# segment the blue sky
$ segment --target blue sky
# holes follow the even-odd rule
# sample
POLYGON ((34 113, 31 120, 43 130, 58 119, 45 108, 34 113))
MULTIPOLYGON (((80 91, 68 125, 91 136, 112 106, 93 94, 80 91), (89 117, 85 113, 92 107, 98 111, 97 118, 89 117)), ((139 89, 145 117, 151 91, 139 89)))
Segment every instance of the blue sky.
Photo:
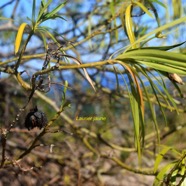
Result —
MULTIPOLYGON (((18 16, 19 18, 19 15, 22 15, 21 19, 23 20, 21 21, 19 19, 17 23, 15 23, 18 27, 20 23, 20 22, 27 22, 29 21, 25 18, 28 17, 32 18, 31 17, 32 5, 32 1, 19 0, 21 1, 20 2, 16 13, 18 16), (21 13, 25 12, 24 13, 24 14, 21 13)), ((46 22, 45 25, 46 25, 53 28, 59 28, 59 30, 65 30, 69 28, 71 24, 71 20, 68 19, 67 22, 63 21, 64 22, 58 20, 54 20, 46 22)), ((82 2, 79 6, 81 6, 81 10, 83 11, 90 10, 92 6, 96 1, 89 1, 87 0, 82 2)), ((9 18, 11 15, 15 2, 13 4, 6 6, 3 10, 4 15, 9 18)), ((92 55, 82 57, 83 61, 87 61, 87 62, 99 60, 99 58, 98 54, 90 54, 92 55)), ((149 15, 145 15, 141 17, 143 21, 148 23, 149 27, 151 27, 151 26, 155 27, 158 25, 152 25, 152 22, 150 21, 155 21, 147 16, 149 15)), ((167 44, 176 44, 171 42, 175 42, 175 35, 174 33, 170 33, 169 35, 168 42, 170 42, 171 43, 164 43, 167 44)), ((158 13, 161 12, 160 17, 162 16, 162 17, 166 16, 162 13, 166 11, 160 6, 158 6, 158 13)), ((36 38, 34 39, 33 37, 32 42, 32 44, 28 44, 31 48, 33 43, 34 46, 37 42, 38 45, 42 43, 38 43, 36 38)), ((180 38, 181 41, 177 41, 180 42, 186 39, 186 34, 183 34, 180 38)), ((152 46, 158 45, 158 42, 154 40, 152 40, 151 43, 152 46)), ((8 1, 2 0, 0 2, 0 7, 8 1)), ((185 8, 186 10, 186 4, 185 0, 182 0, 183 4, 183 9, 185 8)), ((40 1, 38 0, 37 1, 37 6, 41 5, 40 4, 40 1)), ((72 6, 71 9, 76 8, 72 6)), ((172 10, 172 8, 169 9, 172 10)))

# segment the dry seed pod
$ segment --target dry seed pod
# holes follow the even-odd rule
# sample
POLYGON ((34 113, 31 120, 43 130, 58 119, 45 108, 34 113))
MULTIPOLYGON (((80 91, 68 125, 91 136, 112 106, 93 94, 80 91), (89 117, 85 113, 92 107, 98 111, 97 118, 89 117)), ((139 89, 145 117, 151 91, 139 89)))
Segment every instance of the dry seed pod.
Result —
POLYGON ((40 128, 40 129, 44 127, 47 123, 47 119, 45 113, 42 112, 38 110, 37 105, 35 108, 31 109, 29 113, 27 115, 25 121, 25 127, 29 130, 30 130, 36 127, 40 128))

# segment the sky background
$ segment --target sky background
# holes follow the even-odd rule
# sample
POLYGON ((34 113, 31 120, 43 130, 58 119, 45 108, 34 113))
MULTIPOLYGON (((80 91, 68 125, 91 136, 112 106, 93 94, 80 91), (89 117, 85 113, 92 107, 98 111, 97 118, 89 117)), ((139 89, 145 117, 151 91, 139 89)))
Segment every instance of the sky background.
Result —
MULTIPOLYGON (((31 18, 32 10, 32 1, 28 1, 20 0, 16 13, 16 15, 19 19, 15 23, 16 27, 20 25, 20 23, 25 22, 29 23, 27 17, 31 18)), ((44 25, 58 30, 58 32, 63 32, 68 29, 71 28, 72 22, 71 18, 66 17, 64 18, 68 20, 67 21, 63 21, 58 19, 56 20, 46 21, 44 25)), ((185 33, 178 30, 178 34, 176 36, 175 31, 176 30, 170 30, 166 40, 165 39, 164 45, 170 45, 185 41, 186 41, 186 35, 185 33), (177 37, 177 39, 174 38, 177 37)), ((67 6, 76 12, 76 8, 78 5, 78 11, 82 12, 81 13, 85 12, 85 14, 88 10, 92 10, 93 5, 97 2, 93 0, 85 0, 83 1, 79 1, 79 4, 73 5, 73 3, 71 2, 67 3, 67 6)), ((165 9, 161 6, 156 6, 161 22, 166 16, 166 22, 170 22, 172 19, 173 7, 169 6, 168 5, 169 14, 165 13, 165 9)), ((93 53, 86 55, 82 56, 82 61, 85 62, 90 62, 99 61, 101 56, 97 53, 93 53)), ((158 26, 154 24, 154 19, 150 18, 148 15, 144 15, 139 18, 148 26, 154 28, 158 26)), ((13 9, 15 5, 15 2, 11 4, 0 10, 2 11, 4 16, 8 18, 10 18, 13 9)), ((43 43, 35 37, 34 36, 28 46, 29 47, 31 48, 35 46, 39 46, 43 43)), ((182 6, 180 11, 182 12, 182 16, 185 16, 186 8, 186 1, 182 0, 182 6)), ((152 41, 148 43, 152 46, 158 46, 163 43, 162 42, 161 40, 161 43, 157 40, 152 40, 152 41)), ((9 48, 1 47, 0 46, 0 50, 9 52, 11 50, 13 53, 14 49, 12 44, 9 48)), ((96 25, 99 18, 95 16, 91 18, 91 22, 96 25)), ((38 60, 32 60, 30 63, 35 66, 39 66, 37 67, 40 68, 42 67, 38 65, 38 60)), ((11 1, 0 0, 0 8, 6 3, 11 1)), ((179 26, 180 30, 186 26, 186 24, 183 24, 179 26)), ((40 5, 40 1, 38 0, 36 2, 36 6, 39 7, 40 5)), ((167 2, 171 5, 172 0, 167 0, 169 1, 160 1, 163 2, 167 2)), ((90 20, 88 20, 82 24, 82 29, 84 24, 88 24, 90 20)), ((138 22, 138 20, 137 16, 134 20, 134 21, 138 22)), ((118 44, 118 48, 122 48, 121 44, 118 44)), ((61 13, 65 13, 63 8, 60 12, 61 13)), ((91 42, 89 42, 85 44, 87 45, 88 48, 90 43, 91 42)), ((60 1, 58 1, 53 0, 54 4, 60 1)), ((108 73, 108 77, 112 77, 110 73, 108 73)), ((113 52, 118 49, 114 47, 113 52)), ((72 36, 68 35, 67 39, 71 37, 72 36)), ((165 24, 162 21, 161 24, 165 24)), ((53 8, 52 6, 49 8, 53 8)), ((90 69, 89 72, 91 73, 90 69)), ((181 46, 184 47, 186 46, 181 46)), ((22 70, 24 69, 19 69, 22 70)))

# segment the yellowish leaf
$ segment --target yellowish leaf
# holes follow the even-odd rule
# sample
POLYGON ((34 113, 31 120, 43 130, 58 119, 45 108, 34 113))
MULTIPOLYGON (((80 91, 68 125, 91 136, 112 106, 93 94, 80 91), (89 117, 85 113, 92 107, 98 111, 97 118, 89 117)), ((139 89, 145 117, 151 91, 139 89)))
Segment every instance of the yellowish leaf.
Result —
POLYGON ((133 2, 138 6, 147 14, 152 18, 153 18, 153 15, 151 13, 142 3, 138 2, 133 2))
MULTIPOLYGON (((126 8, 125 17, 125 23, 126 31, 128 35, 128 37, 130 41, 131 45, 135 42, 135 36, 133 30, 133 22, 131 16, 132 4, 131 4, 126 8)), ((134 46, 133 44, 132 48, 136 48, 135 44, 134 46)))
POLYGON ((27 24, 26 23, 22 23, 19 28, 17 34, 15 42, 15 53, 16 55, 19 50, 22 38, 23 33, 25 28, 27 24))

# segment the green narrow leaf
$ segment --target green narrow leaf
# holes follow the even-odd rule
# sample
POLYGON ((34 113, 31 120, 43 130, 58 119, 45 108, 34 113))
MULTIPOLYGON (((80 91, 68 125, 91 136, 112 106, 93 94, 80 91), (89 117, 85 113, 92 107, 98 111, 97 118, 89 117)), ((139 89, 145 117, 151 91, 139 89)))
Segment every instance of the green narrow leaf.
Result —
POLYGON ((172 147, 164 146, 163 147, 163 148, 157 156, 155 162, 154 167, 154 171, 155 173, 158 169, 159 165, 161 162, 163 158, 163 157, 168 151, 172 149, 172 147))
POLYGON ((173 98, 169 93, 167 88, 162 85, 162 84, 157 77, 152 74, 155 78, 156 80, 163 90, 163 93, 168 97, 166 98, 170 101, 177 112, 178 114, 179 112, 177 106, 173 98))
MULTIPOLYGON (((115 2, 113 1, 111 1, 110 5, 110 9, 112 16, 113 17, 114 17, 115 11, 115 2)), ((118 36, 119 38, 118 29, 116 29, 115 32, 115 37, 117 43, 118 41, 118 36)), ((115 18, 114 21, 114 27, 117 27, 116 20, 115 18)))
POLYGON ((143 42, 152 35, 154 35, 165 30, 173 27, 177 25, 186 21, 186 16, 184 17, 182 17, 174 21, 171 21, 171 22, 161 26, 162 27, 157 27, 159 28, 155 29, 147 34, 141 37, 137 40, 130 46, 126 48, 126 51, 133 47, 133 45, 135 45, 141 42, 143 42))
POLYGON ((149 12, 149 11, 142 3, 135 1, 134 4, 136 4, 138 6, 147 14, 152 18, 153 18, 153 14, 152 16, 151 12, 149 12))
POLYGON ((67 1, 63 2, 65 3, 62 3, 55 8, 51 11, 50 10, 50 14, 49 12, 46 17, 49 18, 56 14, 58 11, 64 7, 67 1))
POLYGON ((176 66, 174 67, 168 66, 167 64, 167 66, 164 64, 159 64, 150 62, 138 61, 136 62, 140 62, 138 63, 143 64, 147 66, 145 67, 149 67, 159 71, 169 72, 172 73, 176 73, 182 75, 186 75, 186 70, 184 69, 177 68, 176 66))
POLYGON ((32 23, 36 22, 35 21, 35 11, 36 5, 35 0, 33 0, 32 11, 32 23))
POLYGON ((149 0, 156 3, 165 8, 167 8, 165 4, 164 4, 158 0, 149 0))
POLYGON ((65 81, 64 91, 65 95, 68 87, 68 81, 65 81))
MULTIPOLYGON (((154 5, 151 1, 152 0, 147 0, 151 8, 156 19, 156 21, 158 25, 159 28, 160 26, 160 20, 156 9, 154 5)), ((159 33, 161 33, 160 31, 159 33)))
MULTIPOLYGON (((145 68, 141 66, 140 66, 142 71, 141 71, 143 75, 147 78, 149 82, 153 92, 153 94, 156 98, 158 104, 161 112, 165 121, 165 123, 167 123, 166 116, 164 111, 162 107, 162 102, 161 102, 159 97, 158 94, 162 97, 166 104, 163 106, 167 108, 170 105, 168 101, 165 97, 161 90, 159 89, 162 87, 158 86, 157 85, 157 84, 153 82, 152 78, 148 75, 145 68)), ((158 129, 158 125, 155 125, 156 131, 157 131, 157 135, 158 139, 160 139, 158 129)), ((151 74, 152 76, 152 73, 151 74)))
POLYGON ((164 59, 168 59, 176 61, 186 62, 186 55, 179 53, 163 51, 159 50, 143 49, 144 50, 138 49, 140 50, 135 50, 125 53, 122 54, 117 57, 117 58, 121 57, 122 58, 126 57, 127 58, 131 57, 132 59, 132 56, 142 56, 155 57, 164 59))
POLYGON ((162 168, 156 177, 154 182, 153 185, 154 186, 162 186, 163 181, 166 175, 167 171, 171 170, 175 165, 175 163, 171 163, 167 165, 162 168))
POLYGON ((28 23, 22 23, 19 28, 17 34, 15 42, 14 46, 15 44, 15 48, 14 51, 16 55, 19 50, 22 39, 22 36, 25 28, 27 24, 28 23))
POLYGON ((184 54, 169 52, 158 50, 145 49, 143 50, 136 50, 121 54, 122 55, 117 56, 116 60, 117 59, 118 59, 122 61, 127 61, 125 60, 135 63, 144 64, 157 70, 173 73, 176 73, 184 75, 186 74, 186 58, 184 54))
POLYGON ((128 37, 132 46, 132 48, 136 48, 136 45, 132 45, 135 41, 135 36, 133 30, 133 22, 131 16, 132 7, 133 7, 131 3, 126 9, 125 16, 125 26, 128 37))
POLYGON ((184 44, 185 42, 186 44, 186 41, 184 41, 184 42, 173 45, 168 46, 164 46, 152 47, 147 47, 132 49, 127 51, 126 53, 132 51, 138 50, 142 50, 146 49, 149 50, 150 49, 155 50, 159 50, 166 51, 180 46, 184 44))
POLYGON ((56 43, 57 43, 59 42, 55 39, 54 35, 47 30, 46 31, 46 32, 52 40, 56 43))
POLYGON ((115 74, 116 82, 117 88, 116 88, 118 92, 120 92, 119 85, 119 83, 118 74, 116 69, 113 65, 113 67, 115 74))
MULTIPOLYGON (((66 19, 61 16, 57 14, 56 14, 51 17, 49 18, 52 19, 59 18, 63 20, 68 21, 66 19)), ((47 17, 46 21, 48 19, 47 17)))
POLYGON ((181 0, 173 0, 172 3, 172 7, 174 15, 173 13, 173 19, 177 19, 181 17, 181 14, 182 4, 181 0))
MULTIPOLYGON (((128 88, 128 84, 125 79, 124 77, 123 79, 126 86, 129 97, 130 104, 131 108, 132 116, 134 124, 135 133, 134 134, 135 138, 135 142, 138 153, 138 158, 141 162, 141 147, 139 137, 138 133, 139 134, 138 130, 139 132, 139 123, 136 122, 140 121, 136 118, 140 115, 138 113, 136 116, 136 113, 138 110, 139 109, 135 110, 135 104, 136 104, 134 100, 135 99, 133 94, 130 91, 129 86, 128 88)), ((129 75, 128 76, 129 80, 131 81, 131 79, 129 75)), ((131 84, 131 82, 129 83, 131 84)))
POLYGON ((43 0, 40 7, 40 9, 39 14, 37 18, 37 21, 35 22, 40 22, 43 16, 44 16, 44 12, 48 10, 47 9, 52 2, 52 0, 47 0, 49 1, 45 4, 43 0))
POLYGON ((130 91, 124 78, 125 85, 126 84, 129 97, 131 108, 133 121, 134 123, 134 128, 135 144, 137 149, 138 155, 139 164, 141 164, 141 150, 142 152, 141 144, 141 140, 142 138, 143 140, 144 136, 141 137, 144 133, 141 134, 141 131, 143 131, 143 124, 144 112, 143 99, 140 91, 142 90, 138 87, 138 83, 134 73, 128 65, 123 63, 119 63, 130 73, 127 75, 130 82, 130 91), (137 87, 135 87, 136 84, 137 87), (131 89, 131 94, 130 92, 131 89), (141 123, 142 125, 139 124, 141 123), (135 82, 135 85, 134 84, 135 82))
MULTIPOLYGON (((150 99, 152 99, 149 96, 149 94, 147 90, 147 86, 143 83, 143 81, 140 77, 138 78, 140 81, 142 86, 147 99, 147 102, 149 106, 151 113, 152 117, 155 127, 157 135, 158 142, 160 142, 159 130, 157 129, 159 129, 157 121, 156 116, 155 110, 150 99)), ((153 81, 151 81, 151 80, 142 67, 141 67, 137 65, 134 66, 148 79, 151 86, 153 86, 153 81)), ((155 96, 156 96, 156 92, 154 91, 155 96)))
MULTIPOLYGON (((91 18, 92 17, 88 16, 88 23, 89 21, 88 28, 88 35, 91 35, 92 31, 92 25, 91 18)), ((89 46, 92 50, 92 39, 90 38, 88 42, 89 44, 89 46)))
POLYGON ((181 166, 181 167, 180 173, 183 177, 186 172, 186 169, 185 164, 184 162, 183 166, 181 166))
POLYGON ((42 32, 39 32, 39 33, 42 38, 45 49, 46 51, 47 49, 47 47, 46 38, 42 32))
POLYGON ((126 32, 125 23, 125 13, 126 7, 126 3, 124 3, 120 6, 122 7, 119 9, 120 20, 121 18, 122 25, 126 32))
POLYGON ((140 140, 141 142, 140 133, 140 127, 139 110, 139 106, 137 98, 138 96, 134 87, 133 86, 133 82, 129 75, 128 77, 130 78, 130 82, 132 93, 130 97, 130 101, 131 105, 132 115, 134 123, 135 138, 135 142, 138 153, 138 158, 140 161, 141 163, 141 147, 140 140))

